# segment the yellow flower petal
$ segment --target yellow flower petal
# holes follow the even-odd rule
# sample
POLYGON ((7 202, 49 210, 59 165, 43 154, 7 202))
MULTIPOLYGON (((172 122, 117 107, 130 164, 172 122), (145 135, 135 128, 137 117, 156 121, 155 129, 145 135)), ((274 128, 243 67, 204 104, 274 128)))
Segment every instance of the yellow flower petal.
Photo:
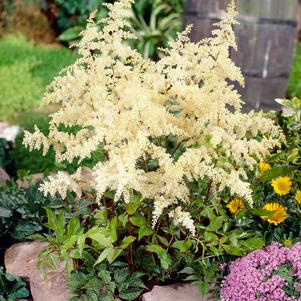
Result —
POLYGON ((272 168, 270 164, 265 162, 261 162, 258 164, 259 168, 259 172, 260 170, 259 176, 261 177, 264 173, 272 168))
POLYGON ((283 196, 286 195, 290 192, 292 185, 292 183, 289 177, 285 176, 286 177, 280 177, 272 181, 272 185, 276 194, 283 196))
POLYGON ((232 200, 227 204, 227 207, 229 210, 233 215, 243 210, 245 210, 245 207, 243 203, 240 199, 236 198, 232 200))
POLYGON ((299 189, 296 193, 295 198, 296 202, 300 204, 301 204, 301 192, 299 189))
POLYGON ((265 219, 271 224, 277 225, 281 223, 286 219, 288 215, 286 209, 281 205, 277 203, 268 203, 262 208, 266 210, 274 213, 270 216, 261 216, 261 218, 265 219))

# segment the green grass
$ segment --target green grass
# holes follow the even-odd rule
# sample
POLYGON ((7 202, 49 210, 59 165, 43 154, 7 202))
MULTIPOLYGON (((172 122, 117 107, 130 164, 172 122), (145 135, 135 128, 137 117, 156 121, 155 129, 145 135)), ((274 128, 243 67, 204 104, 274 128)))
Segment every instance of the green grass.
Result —
POLYGON ((64 67, 73 63, 76 58, 76 54, 65 48, 58 48, 52 49, 42 45, 35 45, 27 40, 21 35, 10 35, 0 40, 0 120, 8 121, 14 119, 18 114, 37 107, 41 102, 45 88, 59 72, 64 67))
POLYGON ((301 98, 301 43, 299 43, 296 48, 296 51, 292 67, 292 69, 289 80, 288 90, 288 94, 289 98, 296 97, 301 98))

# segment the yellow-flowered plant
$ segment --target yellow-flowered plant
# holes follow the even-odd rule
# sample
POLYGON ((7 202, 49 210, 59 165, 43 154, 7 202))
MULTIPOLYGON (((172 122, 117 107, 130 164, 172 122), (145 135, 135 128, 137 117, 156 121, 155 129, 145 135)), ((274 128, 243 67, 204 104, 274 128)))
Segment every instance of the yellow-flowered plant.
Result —
POLYGON ((285 239, 283 243, 284 246, 287 247, 291 247, 293 243, 292 242, 291 240, 287 239, 285 239))
POLYGON ((241 211, 245 210, 246 209, 244 204, 240 199, 236 198, 232 200, 227 204, 227 207, 231 213, 232 214, 234 215, 241 211))
POLYGON ((277 225, 285 221, 288 215, 286 209, 281 205, 277 203, 267 203, 263 208, 264 210, 271 211, 272 213, 272 215, 268 216, 262 216, 263 219, 265 219, 271 224, 277 225))
POLYGON ((272 183, 273 188, 275 192, 275 193, 281 196, 287 195, 290 191, 292 186, 292 183, 289 177, 287 176, 283 177, 279 177, 273 180, 272 183))
POLYGON ((272 168, 270 164, 265 162, 261 162, 258 164, 259 168, 259 176, 261 177, 264 173, 272 168))
POLYGON ((301 204, 301 192, 299 189, 296 193, 295 198, 296 202, 299 204, 301 204))
MULTIPOLYGON (((103 26, 100 32, 96 30, 91 17, 78 45, 80 58, 48 87, 44 100, 45 104, 58 103, 62 106, 51 118, 48 138, 36 128, 34 133, 25 132, 24 144, 32 150, 43 148, 44 155, 52 146, 58 162, 66 161, 71 162, 76 158, 82 160, 90 155, 103 144, 106 161, 97 163, 93 168, 94 178, 90 183, 97 193, 98 202, 106 191, 115 191, 115 201, 129 202, 131 194, 135 193, 146 199, 154 200, 153 220, 154 224, 163 212, 169 212, 175 221, 194 231, 193 222, 189 213, 183 211, 183 204, 190 202, 189 183, 203 179, 208 179, 209 195, 216 194, 228 189, 231 195, 235 195, 252 205, 252 195, 246 172, 267 156, 270 150, 279 145, 282 135, 273 121, 253 112, 246 114, 241 112, 242 102, 241 97, 232 83, 237 82, 244 86, 244 80, 240 70, 229 58, 230 49, 236 49, 235 35, 232 26, 238 22, 234 19, 237 14, 234 1, 228 6, 228 11, 223 20, 216 24, 211 37, 196 43, 191 42, 188 37, 190 26, 165 50, 165 56, 156 63, 144 58, 135 50, 130 48, 125 41, 136 37, 126 29, 129 25, 126 19, 128 8, 132 5, 133 0, 120 0, 112 5, 108 3, 109 12, 108 17, 101 21, 103 26), (160 143, 162 137, 175 137, 178 142, 177 148, 183 151, 177 159, 174 152, 167 152, 165 144, 160 143), (76 134, 70 134, 60 128, 63 124, 66 128, 76 126, 80 128, 76 134), (149 161, 156 162, 156 167, 149 170, 148 165, 149 161)), ((74 175, 59 173, 41 186, 44 193, 54 194, 58 191, 64 198, 68 189, 81 194, 81 181, 87 182, 79 169, 74 175)))

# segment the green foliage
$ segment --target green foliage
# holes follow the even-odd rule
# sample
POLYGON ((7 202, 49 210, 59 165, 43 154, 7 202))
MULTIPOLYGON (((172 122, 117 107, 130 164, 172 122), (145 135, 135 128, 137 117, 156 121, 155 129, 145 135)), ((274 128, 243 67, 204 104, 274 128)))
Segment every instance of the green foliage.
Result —
POLYGON ((22 279, 13 275, 4 273, 3 267, 0 267, 0 301, 26 301, 30 294, 26 284, 22 279))
MULTIPOLYGON (((23 145, 23 141, 24 135, 22 131, 16 138, 15 142, 15 146, 11 152, 11 156, 15 170, 25 170, 32 174, 41 172, 46 174, 57 169, 55 161, 55 154, 51 149, 43 158, 42 153, 36 150, 29 152, 27 148, 23 145)), ((29 131, 33 130, 35 124, 40 128, 43 133, 48 133, 48 128, 49 118, 47 113, 39 112, 27 112, 20 115, 19 123, 22 128, 29 131)))
POLYGON ((38 189, 38 185, 31 186, 27 189, 23 188, 19 189, 15 183, 11 182, 5 187, 1 188, 0 193, 1 204, 0 205, 0 240, 4 240, 9 236, 15 240, 20 241, 24 241, 26 237, 36 232, 40 232, 43 228, 42 224, 45 222, 46 215, 43 207, 44 207, 50 204, 50 199, 44 197, 42 193, 38 189))
POLYGON ((9 163, 10 163, 9 154, 11 146, 9 142, 2 138, 0 138, 0 167, 4 168, 4 170, 9 163))
POLYGON ((182 28, 182 18, 183 4, 184 0, 170 1, 157 0, 153 1, 147 0, 141 0, 136 2, 134 7, 132 16, 130 17, 131 25, 138 39, 133 42, 133 46, 146 57, 157 59, 163 55, 158 52, 158 47, 166 48, 169 41, 173 41, 176 37, 176 33, 182 28))
POLYGON ((296 48, 296 50, 291 72, 289 80, 288 90, 288 94, 290 98, 297 97, 301 98, 301 83, 300 79, 301 75, 301 43, 299 43, 296 48))
MULTIPOLYGON (((147 0, 138 0, 135 3, 129 19, 132 28, 139 40, 131 42, 132 46, 145 56, 155 59, 159 58, 160 54, 157 49, 159 47, 164 47, 168 46, 168 42, 175 39, 177 32, 181 29, 182 23, 182 15, 184 0, 169 1, 157 0, 153 1, 147 0)), ((107 12, 106 8, 102 4, 109 1, 89 1, 90 5, 84 5, 87 0, 77 1, 64 1, 54 0, 59 9, 58 20, 59 27, 65 31, 59 37, 61 41, 69 42, 73 42, 79 39, 79 33, 85 28, 87 16, 96 9, 99 9, 95 20, 99 20, 105 16, 107 12), (74 15, 78 15, 78 18, 74 18, 74 15)))
POLYGON ((73 296, 69 301, 81 300, 90 301, 114 301, 116 295, 123 300, 136 300, 141 294, 146 287, 143 282, 142 278, 145 274, 138 272, 131 272, 126 263, 122 262, 115 262, 113 265, 109 266, 105 264, 99 265, 95 268, 91 267, 89 270, 87 265, 83 271, 72 273, 69 279, 69 285, 70 291, 73 296))
MULTIPOLYGON (((67 270, 76 287, 82 291, 86 286, 86 281, 96 278, 95 283, 102 281, 94 270, 107 265, 112 273, 116 273, 116 267, 120 268, 120 262, 132 272, 140 272, 144 274, 143 281, 152 281, 163 284, 170 282, 188 280, 198 286, 204 295, 214 283, 214 279, 220 277, 218 265, 228 258, 245 255, 252 250, 263 247, 264 243, 260 235, 256 236, 250 231, 245 231, 239 227, 241 217, 230 218, 220 201, 213 199, 210 205, 206 204, 198 198, 193 202, 189 211, 194 213, 197 223, 197 236, 188 235, 187 230, 172 223, 166 215, 159 220, 159 226, 153 229, 151 225, 151 204, 136 195, 132 195, 130 202, 125 205, 121 203, 113 204, 109 193, 103 200, 106 206, 102 206, 89 213, 90 207, 84 217, 76 211, 72 216, 66 216, 65 210, 56 211, 47 209, 48 221, 46 225, 50 230, 50 234, 34 235, 30 238, 50 242, 50 247, 41 252, 39 262, 42 267, 56 268, 60 260, 65 260, 67 264, 67 270), (181 271, 187 267, 195 271, 188 275, 181 271), (77 284, 73 277, 83 279, 83 283, 77 284), (86 276, 82 276, 83 271, 88 271, 86 276), (90 275, 92 269, 94 274, 90 275)), ((114 292, 119 291, 119 297, 124 300, 134 300, 122 293, 121 285, 115 285, 114 292)), ((96 300, 100 300, 101 292, 84 292, 88 301, 94 293, 96 300)), ((113 294, 107 282, 107 298, 113 294)), ((126 290, 134 294, 134 290, 126 290)))
POLYGON ((301 284, 299 280, 295 276, 294 267, 290 264, 292 263, 285 263, 277 268, 271 276, 278 275, 283 279, 286 281, 286 286, 285 284, 284 290, 286 294, 287 295, 291 297, 298 298, 300 297, 300 291, 296 289, 297 286, 301 284))
POLYGON ((67 35, 67 32, 75 28, 82 27, 85 25, 90 13, 96 10, 99 10, 98 14, 98 18, 102 17, 106 14, 106 10, 102 3, 108 2, 110 1, 98 0, 52 0, 53 3, 59 11, 56 15, 57 21, 57 25, 60 32, 64 31, 63 35, 67 35))
POLYGON ((45 88, 59 72, 62 68, 72 63, 76 57, 70 50, 62 48, 51 49, 41 45, 35 46, 20 35, 11 35, 0 40, 0 88, 1 92, 0 99, 0 120, 9 120, 16 116, 19 112, 23 112, 34 107, 39 104, 42 98, 45 88))

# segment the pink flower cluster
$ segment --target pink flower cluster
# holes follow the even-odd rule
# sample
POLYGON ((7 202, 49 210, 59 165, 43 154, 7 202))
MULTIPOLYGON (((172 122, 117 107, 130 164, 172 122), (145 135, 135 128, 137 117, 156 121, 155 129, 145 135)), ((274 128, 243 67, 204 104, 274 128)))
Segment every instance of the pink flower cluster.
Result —
POLYGON ((255 251, 244 257, 238 259, 230 264, 230 273, 223 280, 221 286, 221 301, 290 301, 297 300, 301 301, 301 243, 296 244, 291 248, 281 247, 277 242, 263 249, 255 251), (283 266, 285 264, 289 264, 292 268, 292 273, 291 275, 295 281, 293 289, 298 293, 300 293, 299 297, 288 296, 284 290, 288 282, 275 273, 279 267, 283 266))

